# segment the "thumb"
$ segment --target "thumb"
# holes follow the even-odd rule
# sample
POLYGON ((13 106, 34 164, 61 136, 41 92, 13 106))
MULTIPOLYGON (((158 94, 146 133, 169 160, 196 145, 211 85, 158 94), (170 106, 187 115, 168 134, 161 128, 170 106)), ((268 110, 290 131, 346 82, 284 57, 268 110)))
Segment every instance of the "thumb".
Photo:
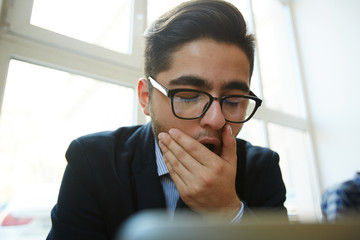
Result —
POLYGON ((221 157, 222 158, 227 161, 231 164, 235 166, 236 166, 237 161, 236 148, 236 140, 235 138, 232 134, 232 129, 230 125, 229 124, 225 124, 227 125, 223 128, 222 136, 223 144, 222 148, 221 157))

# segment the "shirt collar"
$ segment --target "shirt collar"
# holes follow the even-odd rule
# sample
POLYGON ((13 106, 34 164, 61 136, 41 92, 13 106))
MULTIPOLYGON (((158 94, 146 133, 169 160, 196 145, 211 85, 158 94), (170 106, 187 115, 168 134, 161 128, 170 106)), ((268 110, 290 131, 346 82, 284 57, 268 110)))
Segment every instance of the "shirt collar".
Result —
POLYGON ((155 138, 155 152, 157 168, 158 176, 162 176, 167 174, 169 173, 164 161, 162 153, 160 149, 156 140, 155 138))

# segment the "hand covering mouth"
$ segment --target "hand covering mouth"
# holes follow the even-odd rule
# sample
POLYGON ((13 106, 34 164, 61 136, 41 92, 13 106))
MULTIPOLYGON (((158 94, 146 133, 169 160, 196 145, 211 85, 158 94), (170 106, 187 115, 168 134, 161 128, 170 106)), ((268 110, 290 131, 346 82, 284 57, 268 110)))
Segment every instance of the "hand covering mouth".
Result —
POLYGON ((221 147, 221 143, 219 139, 215 138, 203 138, 202 140, 201 138, 199 142, 202 144, 211 151, 217 154, 218 156, 220 153, 221 147))

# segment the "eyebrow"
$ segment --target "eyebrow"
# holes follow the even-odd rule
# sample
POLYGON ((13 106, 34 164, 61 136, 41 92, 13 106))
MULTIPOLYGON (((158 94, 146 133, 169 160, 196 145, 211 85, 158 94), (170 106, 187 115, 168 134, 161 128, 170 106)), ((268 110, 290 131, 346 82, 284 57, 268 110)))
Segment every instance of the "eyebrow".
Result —
POLYGON ((194 76, 189 75, 185 75, 172 80, 169 83, 170 86, 185 85, 187 85, 202 88, 208 90, 212 89, 211 88, 211 86, 208 82, 201 78, 194 76))
POLYGON ((227 83, 221 87, 223 91, 226 90, 238 90, 243 91, 247 93, 250 91, 249 87, 246 83, 241 81, 242 82, 238 81, 232 81, 227 83))
MULTIPOLYGON (((211 90, 212 89, 212 85, 210 84, 205 80, 199 77, 190 75, 184 75, 186 76, 181 76, 170 81, 169 84, 170 86, 185 85, 193 86, 207 90, 211 90)), ((246 83, 242 81, 234 80, 223 85, 221 88, 222 91, 229 90, 238 90, 243 91, 247 93, 250 91, 249 87, 246 83)))

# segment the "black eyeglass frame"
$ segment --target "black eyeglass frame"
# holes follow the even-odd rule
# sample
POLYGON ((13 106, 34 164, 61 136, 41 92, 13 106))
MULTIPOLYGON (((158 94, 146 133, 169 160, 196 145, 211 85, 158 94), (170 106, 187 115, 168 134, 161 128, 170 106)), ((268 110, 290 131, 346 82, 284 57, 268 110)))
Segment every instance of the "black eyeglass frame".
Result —
POLYGON ((229 120, 224 117, 227 122, 236 123, 243 123, 248 121, 253 117, 257 110, 261 105, 262 104, 262 100, 255 95, 251 90, 248 95, 229 95, 223 96, 219 98, 218 97, 214 97, 210 94, 206 92, 199 90, 183 88, 172 89, 168 89, 155 80, 153 77, 149 76, 148 78, 151 85, 158 90, 163 94, 168 97, 169 97, 171 101, 172 111, 174 115, 175 116, 180 119, 188 120, 192 120, 200 118, 205 115, 206 111, 207 112, 214 100, 218 100, 222 110, 222 105, 224 100, 227 98, 233 97, 237 97, 251 99, 255 101, 255 106, 253 111, 245 120, 241 121, 233 121, 229 120), (178 116, 175 112, 174 105, 174 95, 179 92, 183 92, 184 91, 191 92, 195 92, 204 94, 208 96, 210 100, 206 107, 205 107, 203 111, 199 116, 192 118, 186 118, 178 116))

